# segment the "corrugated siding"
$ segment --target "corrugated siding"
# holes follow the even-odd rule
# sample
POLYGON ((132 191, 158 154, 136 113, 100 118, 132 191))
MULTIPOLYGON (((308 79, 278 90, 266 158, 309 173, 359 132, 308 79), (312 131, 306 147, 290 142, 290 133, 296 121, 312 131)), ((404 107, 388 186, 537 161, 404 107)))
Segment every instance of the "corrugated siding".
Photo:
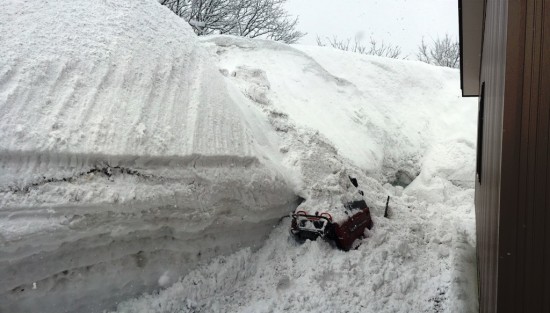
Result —
MULTIPOLYGON (((517 151, 518 158, 510 158, 510 165, 517 164, 507 175, 503 175, 503 200, 510 198, 502 208, 507 214, 501 214, 501 233, 509 232, 509 240, 500 242, 501 269, 498 277, 505 276, 499 284, 501 299, 498 308, 506 312, 550 312, 550 181, 549 155, 550 109, 550 0, 515 1, 512 5, 515 15, 508 18, 518 24, 516 37, 515 56, 508 64, 517 68, 521 84, 508 79, 506 83, 511 95, 506 95, 505 108, 506 123, 510 124, 510 135, 504 137, 504 146, 510 146, 509 151, 517 151), (516 182, 516 187, 511 183, 509 188, 504 188, 504 182, 516 182), (511 232, 502 226, 506 225, 516 225, 511 232), (513 190, 510 188, 516 188, 517 197, 509 197, 513 190)), ((503 160, 508 156, 503 153, 503 160)))
POLYGON ((515 287, 521 278, 516 273, 521 248, 518 244, 518 230, 523 224, 520 218, 518 208, 520 182, 519 175, 521 165, 520 161, 521 143, 521 128, 523 103, 524 67, 523 62, 525 55, 523 44, 525 40, 525 20, 526 16, 525 7, 526 1, 509 1, 508 30, 507 35, 508 41, 506 71, 506 83, 503 123, 502 174, 501 211, 499 224, 500 228, 499 277, 499 299, 498 308, 499 312, 518 312, 518 304, 523 301, 516 292, 515 287))
POLYGON ((506 18, 507 0, 487 0, 486 7, 483 52, 481 74, 481 83, 485 82, 484 99, 485 105, 483 135, 483 143, 479 143, 482 149, 481 184, 477 183, 476 196, 477 239, 480 301, 480 312, 495 312, 497 297, 496 288, 497 284, 498 254, 498 225, 500 200, 501 164, 502 125, 504 94, 504 86, 506 54, 506 18))
POLYGON ((480 289, 480 312, 550 312, 550 99, 550 0, 487 0, 481 81, 485 83, 485 117, 481 183, 477 186, 476 203, 480 289))

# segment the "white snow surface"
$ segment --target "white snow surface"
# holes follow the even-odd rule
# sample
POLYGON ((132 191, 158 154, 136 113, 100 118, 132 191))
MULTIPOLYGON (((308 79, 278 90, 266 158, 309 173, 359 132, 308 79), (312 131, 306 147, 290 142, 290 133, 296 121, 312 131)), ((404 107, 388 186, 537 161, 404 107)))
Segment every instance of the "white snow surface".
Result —
POLYGON ((320 47, 291 46, 269 41, 220 36, 197 39, 185 22, 152 0, 100 0, 22 1, 10 0, 0 3, 0 312, 98 312, 115 307, 121 312, 477 312, 477 299, 473 195, 476 101, 460 97, 458 71, 414 62, 360 55, 320 47), (345 178, 356 177, 373 214, 374 228, 366 233, 358 249, 346 253, 321 240, 299 244, 287 233, 291 222, 286 218, 273 230, 276 220, 294 209, 295 192, 305 199, 298 209, 331 212, 335 219, 344 219, 340 204, 358 195, 345 178), (387 195, 391 196, 388 220, 383 217, 387 195), (120 302, 142 293, 141 297, 120 302))
POLYGON ((375 312, 478 312, 475 250, 474 193, 475 127, 476 101, 460 97, 458 71, 415 62, 360 55, 318 47, 290 46, 269 41, 217 36, 202 39, 218 62, 220 72, 248 98, 248 105, 261 111, 282 140, 279 149, 284 155, 282 163, 301 177, 300 193, 306 200, 298 209, 331 213, 339 219, 343 218, 339 204, 356 195, 354 188, 349 188, 348 174, 357 178, 373 217, 375 227, 366 233, 358 249, 347 252, 338 251, 333 243, 320 240, 299 244, 289 235, 290 219, 284 219, 259 251, 244 249, 230 256, 220 257, 201 266, 165 290, 119 304, 117 312, 375 312), (386 196, 390 196, 389 218, 383 218, 386 196))
POLYGON ((294 180, 281 164, 277 140, 264 118, 244 105, 246 98, 225 81, 205 49, 185 22, 154 0, 92 0, 30 1, 9 0, 0 2, 0 312, 97 312, 109 308, 122 299, 167 286, 205 260, 262 243, 277 220, 295 209, 294 180))
POLYGON ((57 4, 40 4, 33 1, 9 1, 3 3, 2 44, 0 52, 2 56, 1 133, 0 148, 14 153, 37 152, 78 155, 83 154, 109 155, 124 160, 139 157, 169 156, 182 157, 194 154, 209 155, 225 154, 240 157, 253 156, 249 136, 228 93, 215 68, 209 66, 194 35, 181 20, 150 3, 139 1, 118 4, 114 1, 79 1, 77 5, 62 1, 57 4), (12 23, 27 26, 14 33, 12 23))
MULTIPOLYGON (((444 142, 447 147, 462 143, 472 151, 475 135, 475 101, 462 98, 457 87, 457 70, 431 66, 420 62, 397 60, 351 53, 322 47, 290 46, 274 42, 228 37, 214 37, 203 41, 213 48, 213 55, 218 57, 220 70, 257 106, 264 111, 273 126, 284 139, 280 151, 295 150, 288 147, 298 144, 307 146, 306 155, 286 157, 287 162, 311 162, 312 156, 315 161, 311 165, 302 165, 303 195, 308 201, 300 209, 312 214, 321 207, 337 220, 346 219, 341 205, 356 196, 356 190, 347 188, 344 183, 346 177, 360 171, 382 183, 407 184, 419 175, 424 157, 431 148, 444 142), (311 145, 319 145, 318 140, 331 149, 326 156, 316 155, 311 145), (325 175, 340 170, 343 162, 349 169, 335 177, 325 175), (336 154, 343 159, 335 163, 332 159, 336 154), (318 169, 328 165, 336 170, 318 169), (294 137, 302 142, 296 143, 294 137), (309 131, 314 133, 305 135, 309 131)), ((463 173, 459 179, 472 186, 472 167, 463 164, 472 165, 473 160, 466 155, 458 159, 463 173)), ((451 155, 444 160, 452 163, 457 160, 451 155)))

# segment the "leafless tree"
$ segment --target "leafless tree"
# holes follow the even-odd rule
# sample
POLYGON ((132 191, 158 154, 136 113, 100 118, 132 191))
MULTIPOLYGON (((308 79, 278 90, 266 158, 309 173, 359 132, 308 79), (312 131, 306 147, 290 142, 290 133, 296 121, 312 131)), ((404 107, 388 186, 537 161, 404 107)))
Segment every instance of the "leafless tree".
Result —
POLYGON ((298 18, 291 18, 283 7, 286 0, 240 0, 241 4, 239 8, 237 21, 238 27, 237 35, 249 37, 267 36, 267 38, 288 43, 294 43, 306 34, 295 30, 298 23, 298 18))
POLYGON ((159 0, 159 3, 167 7, 173 12, 177 15, 181 17, 184 16, 184 10, 188 8, 187 7, 188 0, 159 0))
POLYGON ((460 59, 459 43, 447 34, 446 34, 444 38, 438 38, 432 41, 430 46, 427 45, 424 39, 422 39, 422 43, 418 48, 419 50, 417 56, 419 61, 439 66, 454 68, 458 68, 460 59))
POLYGON ((231 1, 223 0, 159 0, 160 4, 166 6, 176 14, 186 20, 193 28, 198 35, 204 35, 216 33, 225 34, 230 32, 235 26, 231 24, 233 4, 231 1))
POLYGON ((330 46, 337 49, 347 51, 363 54, 381 56, 391 58, 401 58, 401 48, 398 46, 392 46, 394 45, 383 43, 385 42, 378 43, 375 39, 371 38, 369 45, 364 44, 356 37, 353 41, 349 38, 345 39, 340 39, 336 36, 331 37, 333 38, 326 37, 326 41, 324 41, 317 35, 317 44, 320 46, 330 46))
POLYGON ((228 34, 253 38, 260 37, 290 43, 294 43, 306 34, 296 30, 299 18, 292 18, 283 7, 286 0, 158 0, 161 4, 166 6, 179 16, 185 19, 193 28, 198 35, 217 34, 228 34))

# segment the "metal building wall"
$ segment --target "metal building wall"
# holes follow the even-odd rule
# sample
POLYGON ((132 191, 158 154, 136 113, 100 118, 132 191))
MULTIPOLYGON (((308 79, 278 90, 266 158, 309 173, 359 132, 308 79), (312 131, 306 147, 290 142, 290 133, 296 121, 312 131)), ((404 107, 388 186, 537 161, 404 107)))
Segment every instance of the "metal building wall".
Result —
POLYGON ((483 93, 480 97, 480 105, 484 102, 483 130, 483 140, 478 145, 481 150, 481 170, 476 184, 476 208, 478 267, 479 276, 480 312, 496 312, 497 294, 499 225, 501 177, 502 126, 505 81, 507 14, 507 0, 487 0, 485 7, 485 17, 482 60, 480 82, 485 85, 483 93))
POLYGON ((550 95, 550 0, 487 0, 481 75, 481 82, 485 82, 485 111, 481 182, 477 186, 476 203, 480 289, 480 312, 550 312, 550 95))
POLYGON ((501 240, 499 244, 499 312, 550 312, 550 156, 549 152, 550 112, 550 0, 510 0, 509 18, 513 31, 508 34, 510 56, 507 65, 506 93, 504 106, 505 114, 504 127, 503 162, 502 210, 507 214, 501 214, 500 224, 501 240))

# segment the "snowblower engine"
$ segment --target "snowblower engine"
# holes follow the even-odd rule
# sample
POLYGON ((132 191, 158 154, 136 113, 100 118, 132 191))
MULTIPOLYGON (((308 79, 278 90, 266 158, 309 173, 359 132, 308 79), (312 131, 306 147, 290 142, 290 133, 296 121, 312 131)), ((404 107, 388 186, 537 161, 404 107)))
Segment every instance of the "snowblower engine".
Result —
POLYGON ((298 211, 292 215, 291 233, 300 241, 311 240, 315 240, 319 237, 330 240, 333 240, 340 249, 347 251, 353 248, 354 242, 358 239, 362 238, 364 234, 365 228, 371 229, 373 224, 368 206, 364 200, 350 202, 344 205, 345 212, 351 212, 346 220, 340 223, 333 222, 332 217, 329 213, 324 213, 312 215, 308 215, 305 211, 298 211))

